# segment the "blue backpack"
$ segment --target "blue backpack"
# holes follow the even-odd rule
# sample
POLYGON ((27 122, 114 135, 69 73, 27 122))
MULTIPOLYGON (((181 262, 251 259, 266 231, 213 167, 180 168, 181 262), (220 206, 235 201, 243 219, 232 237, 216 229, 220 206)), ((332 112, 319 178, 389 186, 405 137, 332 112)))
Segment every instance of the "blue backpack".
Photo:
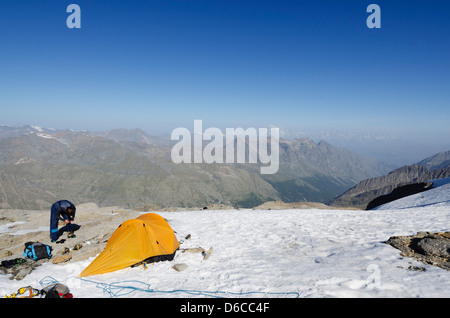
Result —
POLYGON ((40 259, 43 259, 48 258, 48 259, 52 258, 52 247, 48 245, 38 242, 29 242, 25 243, 25 248, 23 253, 23 257, 27 257, 31 259, 36 261, 40 259))

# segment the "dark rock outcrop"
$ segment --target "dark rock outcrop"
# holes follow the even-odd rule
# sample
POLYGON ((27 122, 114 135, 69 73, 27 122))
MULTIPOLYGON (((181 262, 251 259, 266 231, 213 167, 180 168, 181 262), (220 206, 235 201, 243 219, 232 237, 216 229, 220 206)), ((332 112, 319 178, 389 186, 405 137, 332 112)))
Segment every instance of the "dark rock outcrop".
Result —
POLYGON ((411 236, 394 236, 389 238, 385 243, 390 245, 400 250, 400 255, 406 257, 410 257, 427 264, 433 265, 450 271, 450 232, 420 232, 411 236))
POLYGON ((389 194, 380 196, 370 201, 365 210, 370 210, 386 203, 394 201, 407 196, 426 191, 432 188, 433 184, 432 182, 421 182, 419 183, 414 183, 406 185, 396 188, 389 194))
POLYGON ((429 173, 429 169, 414 163, 413 165, 401 167, 393 171, 386 175, 368 179, 362 181, 338 197, 328 203, 328 205, 335 206, 352 206, 364 209, 370 201, 382 195, 386 195, 393 191, 397 187, 402 186, 410 183, 420 177, 429 173))
MULTIPOLYGON (((362 181, 339 196, 327 203, 328 205, 341 207, 344 206, 349 206, 364 209, 370 209, 366 206, 373 200, 381 196, 384 196, 392 193, 397 188, 409 185, 413 188, 413 184, 417 184, 431 180, 450 177, 450 167, 436 169, 431 171, 426 167, 421 166, 418 164, 414 164, 409 166, 405 166, 395 170, 384 176, 367 179, 362 181)), ((399 190, 399 193, 404 190, 399 190)))

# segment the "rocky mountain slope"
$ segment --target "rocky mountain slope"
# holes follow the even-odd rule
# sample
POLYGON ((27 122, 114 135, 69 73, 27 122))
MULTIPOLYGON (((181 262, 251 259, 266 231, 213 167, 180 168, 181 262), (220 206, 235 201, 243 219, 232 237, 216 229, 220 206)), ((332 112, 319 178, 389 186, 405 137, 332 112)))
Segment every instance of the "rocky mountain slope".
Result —
POLYGON ((419 162, 418 164, 425 167, 429 168, 431 170, 436 170, 444 168, 450 167, 450 149, 449 151, 443 152, 438 153, 419 162))
POLYGON ((392 171, 386 175, 367 179, 362 181, 339 196, 327 203, 332 206, 350 206, 364 209, 371 201, 380 196, 391 193, 394 189, 408 184, 443 178, 450 176, 450 151, 438 153, 415 164, 399 168, 392 171))
POLYGON ((139 129, 130 130, 120 129, 96 133, 85 131, 78 132, 69 130, 59 131, 30 126, 12 127, 0 126, 0 208, 35 209, 47 209, 54 201, 64 198, 76 203, 95 202, 100 206, 111 206, 118 205, 133 209, 151 206, 166 207, 201 207, 208 204, 222 204, 239 207, 252 207, 271 200, 281 200, 285 202, 308 201, 326 202, 363 179, 386 173, 389 169, 384 164, 333 146, 325 142, 316 143, 307 138, 292 140, 280 140, 280 169, 276 175, 260 175, 258 164, 175 164, 171 161, 170 152, 174 142, 160 137, 151 136, 139 129))

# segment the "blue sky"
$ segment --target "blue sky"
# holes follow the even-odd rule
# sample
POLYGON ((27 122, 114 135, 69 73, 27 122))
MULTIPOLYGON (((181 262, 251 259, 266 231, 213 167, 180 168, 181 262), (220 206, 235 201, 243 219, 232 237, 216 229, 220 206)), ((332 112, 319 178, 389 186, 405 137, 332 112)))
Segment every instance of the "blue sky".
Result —
POLYGON ((203 119, 203 127, 265 127, 272 125, 293 131, 310 131, 316 129, 340 129, 379 133, 420 138, 420 127, 426 127, 426 138, 450 138, 450 5, 443 1, 370 1, 352 0, 340 1, 304 0, 257 1, 99 0, 37 0, 31 1, 3 0, 0 5, 0 125, 32 124, 61 129, 67 128, 96 130, 139 127, 151 133, 169 132, 178 127, 192 128, 194 119, 203 119), (381 7, 381 29, 369 29, 366 25, 366 8, 373 2, 381 7), (81 29, 68 29, 66 8, 73 2, 81 7, 81 29))

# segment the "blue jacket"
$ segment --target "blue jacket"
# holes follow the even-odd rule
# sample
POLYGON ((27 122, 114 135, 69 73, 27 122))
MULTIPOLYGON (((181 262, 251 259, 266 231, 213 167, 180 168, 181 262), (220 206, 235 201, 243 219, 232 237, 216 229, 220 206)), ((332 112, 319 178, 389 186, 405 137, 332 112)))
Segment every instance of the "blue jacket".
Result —
POLYGON ((55 202, 52 207, 52 217, 63 221, 66 220, 70 220, 68 215, 66 213, 66 208, 71 207, 74 211, 74 216, 75 218, 76 208, 70 201, 65 200, 61 200, 56 202, 55 202))
MULTIPOLYGON (((66 212, 66 208, 71 207, 74 211, 73 217, 75 217, 76 208, 72 203, 66 200, 62 200, 54 203, 51 208, 50 229, 50 239, 55 240, 61 235, 58 231, 58 221, 61 220, 63 221, 66 220, 70 221, 70 219, 66 212)), ((70 223, 65 226, 66 230, 70 231, 72 228, 70 223)))

